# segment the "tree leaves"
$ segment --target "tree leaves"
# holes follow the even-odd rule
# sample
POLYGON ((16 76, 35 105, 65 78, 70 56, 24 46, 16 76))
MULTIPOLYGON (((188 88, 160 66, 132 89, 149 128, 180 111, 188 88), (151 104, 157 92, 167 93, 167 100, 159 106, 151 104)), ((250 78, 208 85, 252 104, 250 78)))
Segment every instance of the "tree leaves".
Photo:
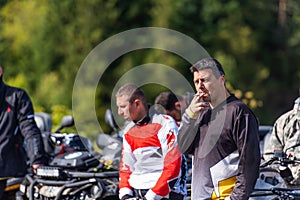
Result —
MULTIPOLYGON (((262 123, 271 124, 284 111, 290 108, 297 95, 297 90, 300 84, 299 60, 300 50, 300 29, 299 25, 300 5, 294 1, 288 1, 285 13, 286 17, 284 23, 279 26, 278 18, 279 6, 277 1, 267 1, 215 0, 209 1, 187 0, 167 0, 163 1, 143 0, 133 2, 118 0, 93 0, 89 1, 59 0, 21 0, 1 1, 0 14, 0 61, 5 67, 5 78, 10 84, 23 86, 31 95, 36 106, 50 112, 53 106, 60 104, 71 110, 72 102, 72 90, 75 77, 80 66, 91 50, 108 38, 123 31, 135 28, 153 26, 168 28, 178 31, 196 40, 213 56, 220 60, 224 67, 227 77, 227 82, 231 92, 238 92, 253 109, 262 123), (284 97, 276 91, 284 91, 284 97)), ((110 106, 111 94, 114 83, 125 73, 136 66, 148 63, 158 63, 167 65, 177 70, 192 82, 192 78, 188 69, 190 64, 176 55, 158 50, 139 50, 122 56, 115 61, 105 73, 101 82, 101 90, 97 91, 96 107, 99 121, 103 121, 105 108, 110 106)), ((155 91, 145 87, 150 102, 159 91, 159 86, 155 91)), ((164 76, 162 73, 156 76, 164 76)))

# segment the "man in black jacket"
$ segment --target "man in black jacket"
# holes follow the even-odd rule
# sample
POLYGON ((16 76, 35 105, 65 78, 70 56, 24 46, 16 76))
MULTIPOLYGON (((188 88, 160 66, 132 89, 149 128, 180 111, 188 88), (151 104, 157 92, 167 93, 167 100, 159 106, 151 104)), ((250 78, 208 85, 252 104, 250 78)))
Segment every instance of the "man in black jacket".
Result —
POLYGON ((178 140, 178 145, 182 153, 188 153, 193 155, 192 188, 192 200, 209 199, 215 200, 219 199, 230 200, 248 200, 250 195, 254 188, 259 172, 260 156, 258 126, 258 121, 256 117, 249 107, 227 90, 225 82, 225 73, 220 63, 215 58, 204 58, 189 68, 193 74, 194 85, 197 93, 186 110, 182 117, 181 125, 179 129, 178 140))
POLYGON ((34 172, 40 164, 46 164, 47 160, 45 154, 40 130, 38 128, 34 119, 34 110, 30 98, 25 91, 19 88, 9 86, 3 82, 3 69, 0 65, 0 199, 2 199, 3 193, 6 186, 7 177, 21 177, 25 175, 27 171, 27 167, 26 163, 28 158, 32 167, 34 172))

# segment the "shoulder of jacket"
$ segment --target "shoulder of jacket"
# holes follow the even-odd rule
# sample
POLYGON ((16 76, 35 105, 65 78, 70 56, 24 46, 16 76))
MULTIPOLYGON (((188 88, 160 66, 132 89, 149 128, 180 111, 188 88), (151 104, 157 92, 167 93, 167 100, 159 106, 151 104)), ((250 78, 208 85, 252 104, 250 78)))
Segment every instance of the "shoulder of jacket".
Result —
POLYGON ((6 93, 9 94, 26 94, 26 91, 24 89, 17 87, 5 84, 6 89, 6 93))
POLYGON ((294 114, 293 110, 291 110, 283 114, 277 118, 276 123, 288 123, 290 120, 294 115, 294 114))
POLYGON ((176 121, 171 117, 171 116, 163 114, 157 114, 153 115, 152 119, 152 123, 157 123, 162 125, 163 126, 177 127, 176 121))
POLYGON ((158 122, 167 123, 169 121, 174 119, 168 115, 162 114, 154 114, 152 118, 152 121, 153 123, 158 122))
POLYGON ((236 110, 234 111, 238 113, 238 115, 249 114, 254 117, 255 117, 255 114, 254 113, 248 105, 247 105, 241 100, 237 98, 234 98, 236 99, 231 102, 233 103, 226 104, 234 109, 231 110, 236 110))
POLYGON ((124 134, 125 134, 135 125, 133 121, 132 121, 128 123, 124 129, 124 134))

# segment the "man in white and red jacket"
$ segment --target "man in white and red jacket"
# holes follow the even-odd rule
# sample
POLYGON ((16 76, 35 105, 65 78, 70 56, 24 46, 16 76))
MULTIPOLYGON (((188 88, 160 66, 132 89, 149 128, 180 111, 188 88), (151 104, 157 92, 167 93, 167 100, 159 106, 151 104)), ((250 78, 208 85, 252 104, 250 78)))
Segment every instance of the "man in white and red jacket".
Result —
POLYGON ((124 119, 131 121, 126 127, 124 133, 122 155, 120 167, 119 197, 123 200, 128 199, 135 196, 149 200, 158 200, 168 196, 175 182, 180 175, 181 155, 177 146, 177 138, 178 128, 173 118, 167 115, 159 115, 155 114, 151 117, 149 116, 147 103, 143 91, 134 84, 126 84, 119 89, 116 95, 116 103, 118 107, 118 114, 123 115, 124 119))

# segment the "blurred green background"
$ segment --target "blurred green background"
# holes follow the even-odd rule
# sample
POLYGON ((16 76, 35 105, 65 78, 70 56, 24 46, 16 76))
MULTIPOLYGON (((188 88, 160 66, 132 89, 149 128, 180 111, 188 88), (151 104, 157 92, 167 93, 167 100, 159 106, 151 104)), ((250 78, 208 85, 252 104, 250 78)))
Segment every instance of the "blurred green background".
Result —
MULTIPOLYGON (((298 90, 300 83, 300 0, 212 0, 208 1, 200 0, 143 0, 135 1, 113 0, 10 0, 0 0, 0 63, 5 67, 4 80, 11 85, 22 87, 28 92, 32 99, 36 112, 47 112, 51 114, 55 128, 63 115, 72 114, 72 90, 76 74, 80 66, 90 51, 107 38, 126 30, 142 27, 160 27, 172 29, 187 35, 201 44, 210 55, 220 60, 226 71, 228 88, 252 108, 259 119, 261 124, 270 125, 283 113, 292 108, 293 102, 298 96, 298 90)), ((96 108, 99 122, 106 132, 110 130, 104 123, 104 111, 111 106, 111 97, 114 84, 122 74, 135 66, 150 62, 163 64, 172 67, 180 72, 192 82, 192 76, 188 69, 190 64, 181 58, 168 52, 146 49, 126 54, 115 61, 105 73, 101 82, 101 90, 97 90, 96 101, 96 108)), ((164 88, 156 87, 145 87, 149 102, 153 102, 156 95, 164 88)))

